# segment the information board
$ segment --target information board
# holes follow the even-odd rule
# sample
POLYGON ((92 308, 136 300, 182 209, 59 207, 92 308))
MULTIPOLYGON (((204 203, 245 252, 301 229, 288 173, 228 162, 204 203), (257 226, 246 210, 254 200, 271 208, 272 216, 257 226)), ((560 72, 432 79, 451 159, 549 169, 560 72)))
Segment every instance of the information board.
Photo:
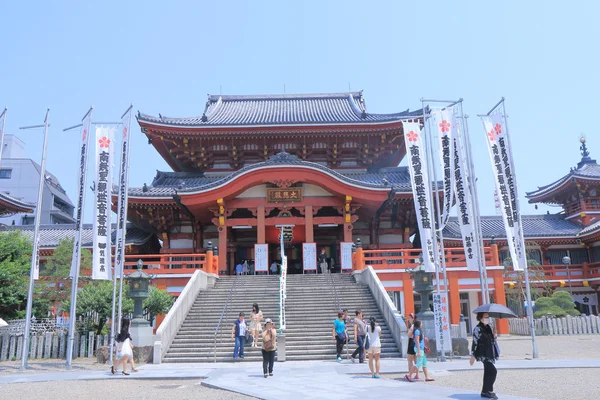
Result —
POLYGON ((352 249, 353 243, 351 242, 342 242, 341 245, 341 265, 342 271, 351 271, 352 269, 352 249))
POLYGON ((268 244, 255 244, 255 272, 268 272, 268 244))
POLYGON ((452 346, 450 326, 450 322, 448 319, 448 302, 446 293, 433 293, 433 307, 434 311, 435 333, 436 345, 439 352, 441 348, 440 344, 443 339, 445 353, 448 353, 452 351, 452 346))
POLYGON ((317 271, 317 258, 316 243, 303 243, 303 271, 317 271))

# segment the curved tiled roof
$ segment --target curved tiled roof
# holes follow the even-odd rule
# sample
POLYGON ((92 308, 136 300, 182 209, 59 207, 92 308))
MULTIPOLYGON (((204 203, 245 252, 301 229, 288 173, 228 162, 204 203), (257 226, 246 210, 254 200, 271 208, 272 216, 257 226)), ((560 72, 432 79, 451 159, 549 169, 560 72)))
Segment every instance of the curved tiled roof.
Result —
POLYGON ((411 112, 407 110, 403 112, 387 114, 373 114, 367 112, 363 97, 361 92, 347 92, 343 93, 318 94, 262 95, 209 95, 205 110, 202 116, 186 118, 172 118, 159 115, 159 117, 138 113, 138 121, 171 126, 199 127, 204 126, 249 126, 258 125, 353 124, 391 122, 423 116, 421 110, 411 112))
MULTIPOLYGON (((74 225, 58 224, 53 225, 44 225, 40 226, 40 248, 53 248, 59 245, 60 241, 64 239, 74 238, 76 231, 74 225)), ((126 241, 126 245, 141 245, 148 241, 154 234, 146 232, 132 224, 127 224, 126 241)), ((1 228, 0 232, 20 231, 32 241, 33 240, 34 226, 7 226, 1 228)), ((92 224, 84 224, 82 235, 82 247, 91 247, 93 244, 93 228, 92 224)), ((112 243, 116 244, 116 224, 112 224, 112 243)))
MULTIPOLYGON (((544 215, 524 215, 521 217, 523 225, 524 236, 527 238, 544 237, 575 237, 581 230, 581 226, 564 218, 564 215, 558 214, 546 214, 544 215)), ((500 238, 506 238, 506 233, 504 223, 501 216, 484 216, 480 218, 483 238, 490 239, 491 237, 500 238)), ((445 238, 461 238, 460 226, 456 217, 451 217, 444 231, 445 238)))
POLYGON ((600 166, 595 161, 590 159, 586 160, 584 159, 578 166, 578 168, 572 170, 566 175, 560 179, 548 185, 540 187, 534 191, 526 193, 526 197, 530 199, 530 203, 535 198, 551 193, 554 190, 560 187, 571 179, 574 178, 579 178, 589 180, 600 180, 600 166))
POLYGON ((580 233, 582 235, 587 235, 597 232, 595 231, 600 231, 600 220, 582 229, 580 233))
POLYGON ((0 204, 0 214, 19 212, 32 212, 36 205, 29 203, 25 202, 15 198, 3 192, 0 192, 0 202, 8 205, 5 207, 0 204))
POLYGON ((407 167, 384 168, 376 172, 338 172, 317 163, 304 161, 293 155, 282 151, 266 161, 249 165, 228 175, 206 176, 200 173, 172 172, 158 172, 151 186, 146 188, 130 188, 129 195, 136 197, 171 197, 177 193, 181 194, 209 190, 220 186, 252 170, 277 166, 289 166, 304 167, 319 170, 333 176, 340 181, 353 185, 374 189, 384 190, 393 186, 400 192, 411 192, 410 176, 407 167))

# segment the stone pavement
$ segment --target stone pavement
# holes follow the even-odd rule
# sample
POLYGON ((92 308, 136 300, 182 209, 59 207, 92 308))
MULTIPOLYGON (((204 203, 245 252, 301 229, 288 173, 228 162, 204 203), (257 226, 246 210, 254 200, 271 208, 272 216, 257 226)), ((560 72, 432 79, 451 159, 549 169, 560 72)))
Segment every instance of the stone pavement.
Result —
MULTIPOLYGON (((0 375, 0 384, 54 381, 118 379, 206 379, 201 383, 206 386, 232 391, 264 399, 290 400, 295 399, 362 399, 366 396, 383 399, 395 397, 399 395, 407 399, 479 399, 479 393, 458 389, 428 385, 424 383, 410 383, 402 380, 380 379, 371 379, 367 364, 353 364, 348 361, 337 363, 333 361, 319 361, 275 363, 274 377, 264 378, 262 374, 262 364, 258 362, 237 363, 165 364, 149 364, 138 367, 140 371, 129 376, 113 375, 108 371, 79 370, 44 373, 16 373, 12 375, 0 375)), ((558 360, 501 360, 496 364, 499 369, 589 368, 600 368, 600 359, 560 359, 558 360)), ((429 369, 434 377, 447 374, 451 371, 482 369, 481 362, 470 368, 467 359, 457 359, 443 363, 429 362, 429 369)), ((391 373, 402 374, 406 372, 406 359, 386 359, 381 362, 381 374, 391 373)), ((502 395, 501 399, 526 399, 521 397, 502 395)))

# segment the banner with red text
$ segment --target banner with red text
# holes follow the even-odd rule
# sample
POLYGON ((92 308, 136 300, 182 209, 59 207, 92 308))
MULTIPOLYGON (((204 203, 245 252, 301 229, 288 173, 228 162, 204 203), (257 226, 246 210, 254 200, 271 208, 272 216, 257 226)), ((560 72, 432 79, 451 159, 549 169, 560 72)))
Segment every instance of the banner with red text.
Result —
POLYGON ((111 211, 112 171, 114 140, 114 128, 96 127, 96 139, 95 156, 96 174, 94 200, 93 251, 93 260, 92 279, 99 280, 112 280, 111 265, 111 211))
POLYGON ((443 206, 441 224, 438 229, 442 230, 446 225, 449 219, 454 197, 454 139, 456 135, 457 126, 454 114, 454 109, 450 108, 445 108, 432 111, 432 113, 439 136, 439 154, 441 159, 443 182, 443 206))
POLYGON ((501 203, 501 209, 505 227, 507 234, 507 239, 511 256, 513 268, 519 271, 526 269, 527 264, 523 233, 520 218, 516 193, 516 185, 511 152, 508 145, 508 138, 503 116, 499 114, 482 117, 486 133, 488 148, 494 174, 496 187, 501 203))
POLYGON ((424 269, 428 272, 436 272, 435 262, 434 242, 433 232, 434 228, 433 219, 434 210, 431 204, 432 200, 426 153, 425 142, 418 122, 403 122, 404 137, 407 151, 409 171, 411 176, 413 193, 417 219, 423 254, 424 269))

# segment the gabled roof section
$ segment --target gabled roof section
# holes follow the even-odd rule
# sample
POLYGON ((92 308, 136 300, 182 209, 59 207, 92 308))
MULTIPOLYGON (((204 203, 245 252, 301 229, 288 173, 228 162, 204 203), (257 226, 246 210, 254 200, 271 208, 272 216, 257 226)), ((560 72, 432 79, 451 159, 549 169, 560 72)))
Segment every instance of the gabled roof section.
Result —
POLYGON ((388 114, 376 114, 367 112, 362 92, 353 92, 318 94, 241 95, 209 95, 205 110, 201 116, 188 118, 171 118, 160 115, 157 117, 139 113, 137 117, 139 122, 146 122, 166 126, 182 127, 223 126, 264 126, 287 125, 317 125, 340 124, 372 124, 401 121, 405 119, 422 117, 422 110, 412 111, 407 110, 403 112, 388 114))
MULTIPOLYGON (((59 245, 60 241, 66 239, 74 238, 76 231, 74 225, 58 224, 53 225, 44 225, 40 226, 40 248, 53 248, 59 245)), ((134 225, 127 223, 126 245, 141 245, 147 242, 154 234, 146 232, 134 225)), ((33 240, 34 226, 7 226, 0 229, 1 232, 21 231, 29 240, 33 240)), ((84 224, 82 235, 82 247, 92 247, 93 243, 93 228, 92 224, 84 224)), ((116 224, 112 224, 112 243, 116 244, 116 224)))
POLYGON ((16 213, 31 213, 35 207, 35 205, 20 200, 12 197, 5 193, 0 192, 0 215, 4 215, 16 213))
MULTIPOLYGON (((521 217, 523 225, 524 237, 529 238, 566 237, 574 237, 581 231, 582 227, 575 223, 565 219, 564 215, 560 214, 547 214, 543 215, 525 215, 521 217)), ((507 237, 503 221, 501 216, 481 216, 482 234, 485 239, 490 239, 494 237, 498 239, 507 237)), ((444 231, 444 237, 448 239, 454 238, 459 240, 461 237, 460 227, 456 217, 451 217, 444 231)))
POLYGON ((528 198, 530 203, 534 203, 544 201, 550 198, 555 193, 566 187, 575 180, 579 179, 587 181, 598 181, 600 184, 600 167, 595 160, 590 157, 585 143, 585 139, 582 139, 581 144, 582 158, 575 168, 571 168, 569 173, 558 180, 548 185, 540 187, 534 191, 526 193, 526 197, 528 198))
POLYGON ((199 173, 171 172, 158 172, 151 185, 144 188, 130 188, 129 195, 135 197, 171 197, 177 193, 182 194, 206 190, 222 185, 249 171, 264 168, 282 166, 295 166, 312 168, 326 173, 333 176, 343 182, 362 187, 381 190, 387 188, 395 187, 399 193, 405 192, 411 193, 411 186, 410 175, 407 167, 384 168, 376 172, 357 171, 353 172, 346 172, 336 171, 317 163, 304 161, 293 155, 282 151, 266 161, 249 165, 233 173, 221 175, 211 175, 199 173))

